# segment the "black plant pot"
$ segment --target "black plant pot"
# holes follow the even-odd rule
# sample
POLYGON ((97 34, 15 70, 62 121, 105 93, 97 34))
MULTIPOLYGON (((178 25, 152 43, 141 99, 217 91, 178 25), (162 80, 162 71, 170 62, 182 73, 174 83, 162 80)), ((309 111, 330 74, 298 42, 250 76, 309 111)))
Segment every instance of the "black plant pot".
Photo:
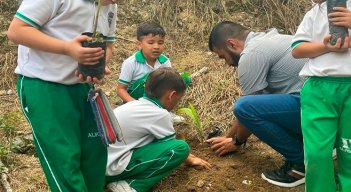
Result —
MULTIPOLYGON (((94 65, 86 65, 78 63, 78 68, 84 79, 86 79, 87 76, 96 77, 97 79, 101 79, 103 78, 105 74, 106 58, 106 41, 102 41, 87 41, 81 42, 82 46, 84 47, 88 47, 93 48, 100 47, 105 51, 104 56, 104 57, 100 59, 98 63, 94 65)), ((89 32, 84 32, 86 33, 82 33, 82 35, 86 35, 90 37, 92 37, 93 34, 89 32)))

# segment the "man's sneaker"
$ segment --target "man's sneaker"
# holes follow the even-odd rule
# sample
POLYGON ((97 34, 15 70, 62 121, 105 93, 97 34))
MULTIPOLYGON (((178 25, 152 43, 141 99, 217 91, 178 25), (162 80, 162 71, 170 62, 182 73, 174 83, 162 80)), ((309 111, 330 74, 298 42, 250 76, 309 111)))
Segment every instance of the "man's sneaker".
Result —
POLYGON ((283 187, 294 187, 302 184, 305 183, 305 171, 304 164, 295 164, 291 162, 287 161, 286 161, 283 166, 279 169, 278 170, 268 171, 261 174, 261 177, 265 180, 272 184, 283 187))
POLYGON ((126 181, 122 180, 121 181, 109 183, 106 187, 109 192, 138 192, 130 186, 126 181))

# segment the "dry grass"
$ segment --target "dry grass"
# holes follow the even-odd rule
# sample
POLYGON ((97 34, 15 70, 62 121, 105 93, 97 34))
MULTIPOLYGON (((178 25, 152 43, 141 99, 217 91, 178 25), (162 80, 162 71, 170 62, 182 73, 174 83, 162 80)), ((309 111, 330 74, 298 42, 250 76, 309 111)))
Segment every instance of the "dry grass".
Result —
MULTIPOLYGON (((230 126, 233 117, 232 110, 233 102, 241 93, 234 69, 228 67, 214 55, 208 52, 207 43, 208 34, 214 24, 222 20, 232 20, 240 23, 254 30, 263 30, 271 27, 275 27, 286 33, 294 33, 298 24, 302 18, 303 14, 310 6, 310 2, 303 0, 220 0, 216 1, 210 0, 165 0, 161 1, 153 0, 145 1, 131 0, 120 6, 118 17, 118 36, 131 40, 127 41, 119 39, 116 43, 112 64, 110 66, 113 74, 106 78, 106 84, 102 86, 104 90, 110 93, 110 99, 113 104, 119 100, 115 91, 116 82, 122 61, 136 51, 136 45, 131 41, 135 40, 135 31, 138 24, 147 20, 156 20, 164 26, 168 34, 166 40, 167 47, 165 53, 171 60, 174 67, 180 71, 194 72, 205 66, 210 68, 208 73, 195 78, 189 90, 178 107, 185 107, 190 102, 195 106, 203 122, 205 133, 216 126, 226 129, 230 126)), ((28 154, 22 155, 11 153, 6 157, 5 163, 10 167, 10 183, 15 191, 48 191, 46 183, 36 157, 28 154)), ((8 43, 5 32, 16 10, 18 1, 0 0, 0 42, 1 46, 0 55, 0 62, 2 66, 0 70, 0 90, 15 90, 15 83, 16 77, 13 72, 16 64, 16 51, 14 46, 8 43)), ((19 113, 18 101, 16 95, 10 95, 0 96, 0 116, 13 111, 19 113)), ((21 131, 30 132, 28 125, 21 118, 15 129, 17 133, 21 131)), ((196 132, 186 128, 177 130, 184 133, 190 139, 195 137, 196 132)), ((0 130, 0 136, 4 136, 2 130, 0 130)), ((1 146, 4 141, 0 141, 1 146)))
POLYGON ((262 6, 265 11, 266 17, 267 23, 266 21, 267 26, 276 26, 283 30, 286 33, 290 34, 294 34, 304 14, 311 5, 310 1, 283 0, 282 0, 263 0, 262 2, 262 6))
POLYGON ((7 90, 12 89, 14 88, 16 76, 14 72, 14 69, 16 65, 16 60, 17 58, 12 51, 8 53, 2 54, 1 59, 0 57, 0 62, 2 65, 2 67, 0 69, 0 73, 2 78, 0 80, 0 90, 7 90))
POLYGON ((217 126, 227 129, 233 119, 232 110, 233 101, 240 95, 240 91, 234 69, 228 67, 224 63, 213 58, 215 56, 207 52, 191 51, 180 60, 181 65, 178 66, 179 70, 190 68, 192 65, 191 72, 194 72, 205 66, 209 67, 209 72, 193 79, 192 85, 191 85, 182 101, 179 105, 182 106, 187 106, 189 102, 192 103, 197 110, 203 122, 204 128, 206 132, 216 126, 217 126))

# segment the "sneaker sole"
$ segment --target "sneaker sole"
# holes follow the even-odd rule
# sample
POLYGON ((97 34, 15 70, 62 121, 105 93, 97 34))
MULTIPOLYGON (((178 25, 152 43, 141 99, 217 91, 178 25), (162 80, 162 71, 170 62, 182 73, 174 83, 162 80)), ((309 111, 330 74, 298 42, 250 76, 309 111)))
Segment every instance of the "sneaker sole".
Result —
POLYGON ((291 187, 295 187, 305 183, 305 178, 298 180, 292 183, 284 183, 272 180, 268 178, 267 179, 263 173, 261 175, 262 179, 263 179, 269 182, 270 183, 278 186, 290 188, 291 187))

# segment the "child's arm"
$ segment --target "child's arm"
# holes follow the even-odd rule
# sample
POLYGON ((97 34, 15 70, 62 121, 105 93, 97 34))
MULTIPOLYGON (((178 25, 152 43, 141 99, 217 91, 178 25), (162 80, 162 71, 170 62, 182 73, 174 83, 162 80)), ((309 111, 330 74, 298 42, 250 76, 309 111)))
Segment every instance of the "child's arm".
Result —
POLYGON ((80 42, 87 40, 89 37, 80 35, 69 41, 60 40, 45 34, 39 30, 23 21, 15 17, 12 21, 9 27, 7 34, 9 39, 15 43, 19 44, 35 49, 39 50, 53 53, 66 55, 70 56, 79 62, 84 64, 91 65, 98 63, 98 60, 103 57, 104 51, 100 48, 83 48, 80 42))
POLYGON ((312 58, 331 52, 346 52, 350 46, 350 37, 346 37, 345 40, 344 44, 341 48, 341 38, 339 38, 334 46, 329 43, 331 36, 332 35, 328 35, 324 38, 323 43, 313 42, 304 42, 299 44, 292 50, 292 54, 294 58, 312 58))
POLYGON ((192 166, 199 166, 203 167, 207 169, 211 169, 211 164, 210 164, 206 161, 200 158, 199 158, 192 154, 189 154, 186 160, 185 161, 186 164, 192 166))
POLYGON ((133 97, 131 97, 129 93, 127 91, 127 87, 128 89, 127 85, 125 85, 121 83, 119 83, 117 87, 117 95, 125 102, 127 102, 135 100, 133 97))
POLYGON ((333 9, 333 13, 331 13, 327 16, 329 16, 330 20, 334 25, 348 27, 346 28, 351 28, 351 10, 348 9, 343 7, 336 7, 333 9))

